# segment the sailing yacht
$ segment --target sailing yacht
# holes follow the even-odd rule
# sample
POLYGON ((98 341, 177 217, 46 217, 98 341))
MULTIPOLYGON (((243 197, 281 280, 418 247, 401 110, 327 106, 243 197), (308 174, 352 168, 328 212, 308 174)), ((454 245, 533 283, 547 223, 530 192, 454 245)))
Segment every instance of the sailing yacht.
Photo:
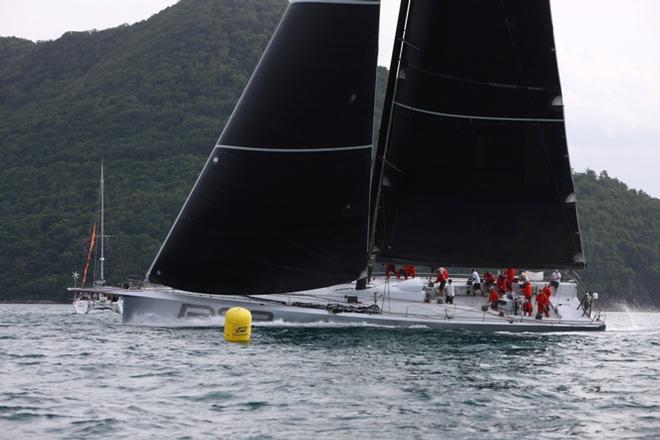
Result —
MULTIPOLYGON (((456 294, 453 304, 428 299, 433 268, 440 266, 494 268, 505 267, 581 269, 584 263, 567 143, 549 0, 402 0, 378 142, 372 140, 379 15, 378 0, 291 0, 275 33, 146 276, 145 284, 77 290, 125 296, 124 323, 161 325, 212 322, 233 305, 250 309, 256 322, 368 324, 389 326, 519 331, 603 330, 606 324, 597 309, 597 296, 580 287, 576 277, 560 284, 551 292, 549 314, 531 317, 522 313, 518 287, 502 296, 495 311, 479 293, 470 292, 470 277, 453 277, 456 294), (383 263, 410 264, 429 269, 429 277, 396 280, 376 274, 383 263)), ((533 281, 534 290, 543 290, 545 281, 533 281)))
MULTIPOLYGON (((97 235, 97 231, 96 224, 94 224, 83 270, 80 289, 74 287, 74 291, 73 307, 76 314, 86 314, 96 311, 105 311, 109 310, 118 313, 123 313, 123 297, 108 292, 86 291, 85 286, 94 254, 98 247, 99 278, 93 280, 92 285, 95 288, 100 288, 104 286, 106 282, 105 277, 105 216, 104 208, 105 202, 105 194, 104 167, 102 163, 99 188, 99 212, 100 234, 97 235)), ((74 282, 78 277, 78 273, 74 271, 74 282)))

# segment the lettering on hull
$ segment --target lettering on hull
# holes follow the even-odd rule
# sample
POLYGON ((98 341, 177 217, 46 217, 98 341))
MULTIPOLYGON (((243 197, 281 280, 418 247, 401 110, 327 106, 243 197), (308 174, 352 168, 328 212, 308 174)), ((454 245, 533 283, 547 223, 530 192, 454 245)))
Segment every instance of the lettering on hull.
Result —
MULTIPOLYGON (((190 318, 209 318, 217 316, 223 316, 230 307, 222 307, 216 310, 210 306, 204 305, 182 303, 177 317, 181 319, 190 318)), ((251 310, 253 321, 261 321, 266 322, 275 320, 274 319, 273 313, 264 311, 255 311, 251 310)))

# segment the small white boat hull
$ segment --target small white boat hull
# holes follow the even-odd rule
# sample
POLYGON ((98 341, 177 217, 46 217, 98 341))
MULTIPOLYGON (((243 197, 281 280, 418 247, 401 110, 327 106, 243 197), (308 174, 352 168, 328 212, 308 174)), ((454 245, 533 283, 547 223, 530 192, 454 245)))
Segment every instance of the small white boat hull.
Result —
POLYGON ((76 314, 88 314, 92 307, 92 302, 93 301, 89 300, 76 299, 73 303, 74 310, 76 314))
POLYGON ((73 302, 74 312, 77 314, 87 314, 97 312, 112 311, 121 314, 123 313, 123 298, 119 297, 119 299, 115 301, 108 300, 104 294, 85 290, 86 293, 84 297, 76 295, 73 302))

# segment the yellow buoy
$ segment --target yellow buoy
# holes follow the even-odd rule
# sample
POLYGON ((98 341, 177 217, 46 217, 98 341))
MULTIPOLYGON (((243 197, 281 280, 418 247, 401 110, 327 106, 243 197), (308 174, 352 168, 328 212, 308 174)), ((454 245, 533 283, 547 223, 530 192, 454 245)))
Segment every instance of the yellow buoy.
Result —
POLYGON ((224 336, 226 341, 231 342, 249 342, 251 335, 251 331, 252 315, 250 311, 241 307, 232 307, 225 313, 224 326, 224 336))

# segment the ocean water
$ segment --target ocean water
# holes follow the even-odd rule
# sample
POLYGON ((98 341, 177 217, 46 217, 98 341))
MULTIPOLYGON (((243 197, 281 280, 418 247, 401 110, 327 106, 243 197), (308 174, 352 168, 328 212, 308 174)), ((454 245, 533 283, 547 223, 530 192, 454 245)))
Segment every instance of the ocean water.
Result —
POLYGON ((660 314, 608 313, 609 330, 602 333, 517 334, 395 329, 372 327, 255 327, 251 344, 244 345, 224 343, 220 329, 194 328, 173 329, 123 326, 118 314, 74 315, 71 306, 25 305, 0 305, 0 438, 5 439, 313 439, 519 439, 551 439, 573 437, 583 439, 660 439, 660 314))

